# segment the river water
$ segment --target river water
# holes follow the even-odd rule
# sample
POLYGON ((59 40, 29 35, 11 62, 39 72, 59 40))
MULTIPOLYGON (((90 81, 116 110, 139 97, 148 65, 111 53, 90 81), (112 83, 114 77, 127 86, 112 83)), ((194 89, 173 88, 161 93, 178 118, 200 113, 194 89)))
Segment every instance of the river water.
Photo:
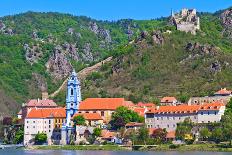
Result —
POLYGON ((29 150, 31 151, 23 150, 0 150, 0 155, 232 155, 232 152, 173 152, 148 152, 130 151, 132 152, 126 151, 75 151, 57 150, 29 150))

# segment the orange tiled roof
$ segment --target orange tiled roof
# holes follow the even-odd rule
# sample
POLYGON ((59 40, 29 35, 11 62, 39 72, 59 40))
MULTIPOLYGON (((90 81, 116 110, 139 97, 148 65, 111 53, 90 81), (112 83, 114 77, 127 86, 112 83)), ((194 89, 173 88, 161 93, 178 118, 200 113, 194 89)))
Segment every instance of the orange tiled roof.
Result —
POLYGON ((57 105, 53 100, 47 99, 42 100, 38 99, 33 99, 29 100, 26 104, 26 106, 31 107, 59 107, 57 105))
POLYGON ((150 108, 146 113, 155 113, 159 114, 176 113, 176 114, 181 113, 196 113, 200 110, 219 110, 221 106, 224 106, 224 104, 220 102, 215 102, 213 103, 208 103, 201 105, 187 105, 171 106, 162 106, 154 108, 150 108))
POLYGON ((225 87, 224 89, 221 89, 213 94, 217 95, 230 95, 232 92, 231 90, 227 90, 225 87))
POLYGON ((26 117, 27 118, 66 118, 66 112, 65 108, 61 108, 61 107, 59 108, 42 108, 38 109, 36 108, 32 108, 26 117))
POLYGON ((101 135, 102 138, 106 139, 111 138, 115 136, 115 133, 108 130, 102 130, 101 135))
POLYGON ((171 138, 175 138, 175 131, 171 131, 167 133, 166 138, 169 138, 167 139, 171 138))
POLYGON ((168 102, 173 103, 171 102, 176 102, 178 100, 174 97, 164 97, 161 99, 161 103, 164 102, 162 103, 168 102))
POLYGON ((144 116, 146 109, 147 108, 138 107, 136 107, 133 109, 132 110, 137 113, 141 116, 144 116))
POLYGON ((82 115, 86 120, 103 120, 101 116, 99 115, 101 114, 95 113, 78 113, 74 115, 73 118, 76 116, 82 115))
POLYGON ((81 102, 79 108, 80 112, 82 110, 117 110, 115 109, 121 106, 125 106, 128 107, 133 105, 133 103, 129 101, 125 101, 124 98, 87 98, 87 99, 81 102))
POLYGON ((159 128, 149 128, 149 135, 153 135, 151 134, 155 133, 153 132, 159 128))

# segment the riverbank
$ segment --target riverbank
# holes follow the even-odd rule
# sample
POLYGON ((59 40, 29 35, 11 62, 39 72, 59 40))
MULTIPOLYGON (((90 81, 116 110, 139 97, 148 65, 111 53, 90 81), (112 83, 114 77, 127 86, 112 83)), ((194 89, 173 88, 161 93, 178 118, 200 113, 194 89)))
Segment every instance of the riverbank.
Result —
POLYGON ((39 150, 98 150, 117 151, 129 151, 133 150, 144 151, 179 151, 183 152, 188 151, 202 151, 221 152, 232 152, 232 148, 225 148, 219 145, 213 144, 203 144, 183 145, 170 145, 164 144, 166 145, 148 146, 136 146, 132 148, 133 147, 127 147, 116 145, 68 145, 62 146, 58 145, 50 146, 34 146, 30 148, 26 148, 26 149, 39 150))

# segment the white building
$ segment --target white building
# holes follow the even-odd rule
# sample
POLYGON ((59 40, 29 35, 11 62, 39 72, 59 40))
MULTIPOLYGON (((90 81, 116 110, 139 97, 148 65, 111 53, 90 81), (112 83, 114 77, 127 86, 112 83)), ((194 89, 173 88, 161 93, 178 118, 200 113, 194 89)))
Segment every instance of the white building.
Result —
POLYGON ((60 125, 58 121, 56 120, 61 120, 61 119, 65 120, 66 116, 66 113, 64 108, 45 108, 41 109, 33 108, 35 109, 31 109, 27 116, 26 116, 24 124, 24 145, 33 144, 34 140, 36 134, 40 133, 44 133, 47 134, 48 139, 48 143, 50 143, 52 138, 53 131, 54 129, 59 127, 60 125))
POLYGON ((154 108, 149 109, 145 114, 145 122, 148 128, 166 128, 167 131, 172 131, 176 130, 177 124, 177 123, 182 122, 187 118, 190 118, 192 122, 197 123, 202 123, 219 122, 221 119, 222 114, 223 116, 225 109, 225 105, 222 103, 217 102, 208 104, 200 105, 190 105, 170 106, 162 106, 154 108))

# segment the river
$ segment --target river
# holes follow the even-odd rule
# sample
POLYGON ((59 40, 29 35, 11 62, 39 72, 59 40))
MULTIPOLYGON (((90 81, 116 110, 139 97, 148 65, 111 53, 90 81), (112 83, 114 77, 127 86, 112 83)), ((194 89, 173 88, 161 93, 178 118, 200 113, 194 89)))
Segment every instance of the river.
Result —
POLYGON ((230 152, 173 152, 148 152, 130 151, 132 152, 126 151, 75 151, 57 150, 0 150, 0 155, 231 155, 232 153, 230 152))

